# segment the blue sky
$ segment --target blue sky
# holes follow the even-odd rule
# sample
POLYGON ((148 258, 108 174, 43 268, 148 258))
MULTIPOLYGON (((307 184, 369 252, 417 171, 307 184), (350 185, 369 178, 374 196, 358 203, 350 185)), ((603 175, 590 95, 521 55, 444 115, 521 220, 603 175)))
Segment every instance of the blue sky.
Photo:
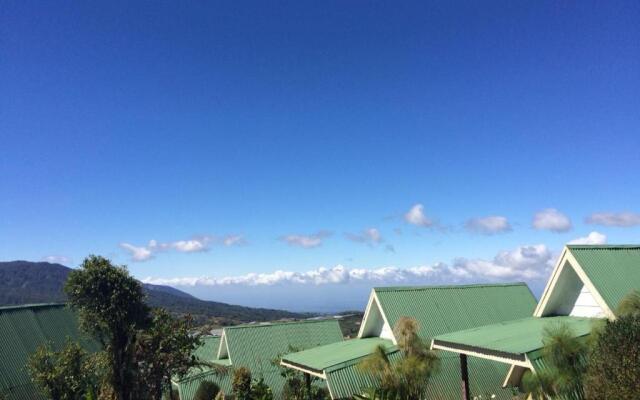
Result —
POLYGON ((540 288, 550 262, 564 243, 591 234, 590 242, 640 243, 640 25, 640 5, 636 2, 372 2, 222 2, 156 3, 104 2, 100 3, 7 1, 0 14, 0 259, 57 260, 74 267, 89 253, 105 254, 143 280, 176 284, 205 298, 292 308, 340 308, 342 303, 323 304, 322 296, 331 291, 336 299, 361 296, 372 284, 524 280, 540 288), (318 299, 304 302, 312 291, 318 299))

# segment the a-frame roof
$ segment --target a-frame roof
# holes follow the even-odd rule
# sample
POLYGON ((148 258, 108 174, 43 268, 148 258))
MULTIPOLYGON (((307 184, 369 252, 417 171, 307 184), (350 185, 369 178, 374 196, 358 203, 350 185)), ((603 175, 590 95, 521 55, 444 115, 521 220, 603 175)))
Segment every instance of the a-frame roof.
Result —
POLYGON ((632 291, 640 289, 640 246, 636 245, 566 245, 549 280, 534 314, 535 316, 564 315, 568 314, 561 303, 575 301, 575 291, 583 285, 590 291, 594 299, 602 309, 606 317, 611 319, 615 318, 614 312, 623 297, 632 291))
POLYGON ((530 315, 536 304, 535 298, 525 283, 507 283, 501 284, 450 285, 444 286, 398 287, 376 287, 373 291, 391 328, 393 328, 399 319, 404 316, 409 316, 416 319, 420 326, 420 336, 428 340, 439 334, 451 332, 523 317, 530 315))
MULTIPOLYGON (((486 284, 455 286, 379 287, 372 290, 358 339, 351 340, 342 345, 329 345, 286 356, 282 364, 326 378, 333 399, 345 398, 361 392, 372 385, 371 378, 358 371, 357 364, 375 349, 375 341, 388 343, 386 347, 395 352, 392 328, 401 317, 411 317, 417 320, 420 327, 419 334, 426 340, 437 334, 481 325, 530 316, 536 303, 531 291, 524 283, 509 284, 486 284), (338 349, 347 350, 344 355, 324 354, 338 349), (377 323, 372 323, 371 319, 378 319, 377 323), (380 335, 383 339, 375 338, 380 335)), ((487 360, 470 360, 470 366, 472 370, 471 386, 474 393, 495 394, 497 399, 508 399, 512 397, 510 391, 502 390, 499 383, 508 370, 506 366, 487 360)), ((440 372, 433 377, 429 387, 428 398, 453 398, 459 395, 459 369, 457 357, 442 352, 440 372)))

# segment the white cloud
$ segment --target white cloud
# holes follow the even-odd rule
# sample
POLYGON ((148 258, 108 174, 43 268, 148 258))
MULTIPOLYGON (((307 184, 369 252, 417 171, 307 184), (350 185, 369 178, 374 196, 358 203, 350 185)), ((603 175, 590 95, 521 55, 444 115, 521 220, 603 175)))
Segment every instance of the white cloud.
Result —
POLYGON ((591 231, 588 235, 584 237, 580 237, 568 242, 568 244, 585 244, 592 245, 605 244, 607 241, 607 236, 595 231, 591 231))
POLYGON ((150 240, 146 246, 138 246, 128 243, 120 243, 120 247, 127 251, 130 255, 133 261, 146 261, 155 257, 157 253, 171 250, 183 253, 188 253, 205 252, 210 250, 212 245, 216 243, 220 243, 226 246, 232 246, 247 243, 241 235, 229 235, 222 238, 218 238, 214 236, 204 235, 195 237, 185 240, 179 240, 171 242, 159 242, 155 240, 150 240))
POLYGON ((359 233, 348 233, 344 235, 350 240, 359 243, 364 243, 370 245, 375 245, 383 242, 384 240, 378 229, 374 228, 369 228, 359 233))
POLYGON ((247 243, 245 239, 242 235, 228 235, 223 238, 222 243, 227 247, 243 245, 247 243))
POLYGON ((629 227, 636 226, 640 225, 640 214, 628 212, 615 213, 605 212, 595 213, 586 218, 586 222, 590 224, 595 224, 600 225, 622 227, 629 227))
POLYGON ((333 234, 331 232, 322 230, 315 233, 309 235, 293 234, 284 236, 279 239, 292 246, 297 246, 305 248, 314 248, 322 245, 324 239, 329 237, 333 234))
POLYGON ((554 255, 544 244, 520 246, 514 250, 500 252, 491 260, 458 258, 450 265, 442 263, 405 268, 389 266, 377 268, 350 268, 340 265, 329 268, 323 267, 304 272, 284 271, 280 270, 270 273, 251 273, 244 275, 217 278, 213 277, 145 278, 143 282, 157 284, 180 286, 219 286, 240 285, 247 286, 288 284, 309 285, 364 283, 380 285, 399 284, 415 284, 464 283, 481 281, 539 279, 546 277, 553 266, 554 255))
POLYGON ((42 258, 42 261, 45 261, 51 263, 56 263, 66 265, 64 264, 69 264, 73 261, 68 257, 60 255, 49 255, 42 258))
POLYGON ((432 226, 434 224, 433 220, 426 216, 424 212, 424 206, 421 204, 414 204, 410 209, 404 216, 405 221, 410 224, 419 226, 428 227, 432 226))
POLYGON ((552 208, 548 208, 540 211, 534 215, 532 224, 535 229, 542 230, 548 230, 556 233, 569 231, 572 227, 571 220, 567 216, 556 209, 552 208))
POLYGON ((489 235, 511 231, 512 228, 507 218, 502 216, 486 216, 488 217, 473 218, 468 220, 465 224, 465 228, 471 232, 489 235))
POLYGON ((153 252, 147 247, 141 246, 143 247, 138 247, 128 243, 120 243, 120 247, 126 250, 130 255, 133 261, 146 261, 153 258, 153 252))

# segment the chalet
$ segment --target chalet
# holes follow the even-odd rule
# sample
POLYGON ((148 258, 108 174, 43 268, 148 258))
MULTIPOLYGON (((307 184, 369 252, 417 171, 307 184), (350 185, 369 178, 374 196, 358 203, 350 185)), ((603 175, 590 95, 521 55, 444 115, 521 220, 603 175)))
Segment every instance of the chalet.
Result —
MULTIPOLYGON (((358 370, 358 364, 379 346, 383 346, 392 361, 399 358, 400 354, 393 328, 400 318, 406 316, 415 318, 420 325, 419 335, 426 341, 445 333, 521 318, 531 314, 536 304, 534 296, 524 283, 509 284, 489 284, 458 286, 398 287, 376 288, 372 290, 357 339, 334 343, 286 355, 281 360, 282 365, 325 380, 332 399, 345 399, 364 392, 368 388, 377 385, 372 377, 358 370)), ((508 366, 492 360, 476 359, 469 363, 471 391, 496 399, 512 399, 511 391, 501 388, 500 382, 508 370, 508 366)), ((440 351, 441 370, 432 377, 426 398, 451 399, 460 397, 460 368, 457 355, 440 351)))
POLYGON ((217 365, 223 368, 215 368, 215 366, 194 368, 185 378, 173 380, 172 384, 179 392, 181 400, 191 400, 202 381, 208 380, 214 382, 227 394, 231 393, 232 372, 234 368, 245 367, 251 371, 253 379, 263 379, 272 390, 275 399, 281 399, 283 386, 285 382, 277 362, 281 356, 292 351, 314 347, 342 341, 343 337, 337 320, 314 320, 295 322, 255 324, 225 327, 220 337, 207 337, 203 346, 195 354, 201 359, 217 365))
MULTIPOLYGON (((615 311, 622 298, 635 289, 640 289, 640 246, 600 245, 567 245, 563 250, 538 304, 532 316, 435 335, 432 341, 432 348, 459 354, 461 361, 472 355, 474 359, 498 362, 509 366, 509 372, 503 380, 503 386, 519 386, 524 372, 530 370, 534 372, 545 367, 541 355, 545 328, 554 324, 563 324, 568 326, 576 337, 581 337, 589 334, 594 323, 602 319, 615 319, 615 311)), ((469 370, 469 380, 473 377, 473 371, 469 370)))
POLYGON ((41 345, 50 344, 54 350, 60 350, 65 346, 67 338, 80 343, 87 351, 95 351, 99 350, 99 345, 81 334, 78 328, 78 321, 76 315, 63 304, 35 304, 31 305, 10 306, 0 307, 0 396, 9 400, 45 400, 45 396, 41 395, 31 380, 26 367, 29 357, 41 345))

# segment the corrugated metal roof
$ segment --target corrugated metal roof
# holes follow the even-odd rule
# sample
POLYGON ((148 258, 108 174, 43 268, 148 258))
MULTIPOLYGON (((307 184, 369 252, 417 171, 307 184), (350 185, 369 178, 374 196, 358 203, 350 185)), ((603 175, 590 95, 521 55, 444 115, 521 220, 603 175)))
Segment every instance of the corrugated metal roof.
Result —
POLYGON ((437 341, 448 342, 447 346, 463 345, 472 347, 478 352, 485 350, 489 353, 499 352, 515 355, 523 355, 539 350, 544 346, 543 341, 545 328, 562 324, 568 326, 576 337, 587 335, 591 332, 594 322, 601 320, 588 318, 563 316, 555 317, 531 317, 478 327, 441 335, 433 338, 437 341))
MULTIPOLYGON (((327 382, 331 395, 333 399, 345 399, 350 398, 355 394, 362 394, 367 388, 376 387, 378 384, 372 375, 361 372, 358 367, 359 359, 351 363, 347 364, 340 368, 333 369, 327 372, 327 382)), ((401 356, 400 351, 395 351, 388 356, 392 363, 398 361, 401 356)), ((353 341, 358 340, 364 339, 354 339, 353 341)))
MULTIPOLYGON (((290 348, 301 349, 308 349, 314 347, 342 341, 342 334, 337 320, 317 320, 309 321, 242 325, 224 328, 224 334, 229 350, 229 359, 220 360, 216 359, 220 339, 207 339, 205 346, 216 348, 213 358, 209 361, 234 368, 243 366, 249 369, 255 379, 263 378, 266 384, 271 388, 276 399, 281 399, 284 379, 280 374, 280 368, 277 364, 278 358, 290 352, 290 348)), ((209 368, 197 368, 186 377, 174 383, 180 388, 181 400, 192 400, 201 381, 208 380, 216 383, 227 393, 231 393, 232 371, 225 375, 217 375, 209 368)), ((210 350, 200 348, 197 352, 208 357, 210 350)))
MULTIPOLYGON (((429 342, 434 336, 499 322, 523 318, 531 316, 537 302, 525 283, 512 284, 488 284, 452 286, 406 287, 378 288, 374 289, 384 313, 392 327, 403 315, 415 318, 420 326, 419 335, 429 342)), ((471 394, 475 396, 480 395, 495 395, 497 399, 511 399, 511 391, 500 387, 508 369, 507 365, 471 357, 468 361, 471 394)), ((428 389, 428 398, 454 399, 460 397, 460 372, 458 355, 440 351, 441 365, 440 371, 434 375, 428 389)))
POLYGON ((344 340, 337 320, 320 320, 318 321, 309 321, 238 326, 225 328, 224 334, 229 350, 229 354, 233 367, 243 366, 250 369, 254 378, 258 379, 263 378, 265 382, 272 390, 276 399, 281 398, 284 380, 280 373, 280 367, 272 363, 281 356, 291 352, 291 348, 303 350, 344 340))
POLYGON ((611 310, 615 311, 622 298, 633 290, 640 290, 640 245, 566 245, 569 250, 578 262, 611 310))
POLYGON ((73 312, 62 304, 39 304, 19 306, 0 307, 0 393, 4 395, 10 400, 38 400, 43 399, 31 381, 26 366, 29 356, 41 345, 50 342, 54 350, 60 350, 64 345, 67 337, 78 342, 86 349, 90 351, 96 351, 99 347, 95 342, 82 335, 79 331, 77 319, 73 312))
POLYGON ((371 338, 353 339, 334 343, 312 348, 307 350, 286 355, 281 360, 296 365, 305 367, 307 369, 321 373, 326 370, 328 371, 356 363, 361 359, 373 353, 378 346, 384 346, 387 352, 395 351, 398 349, 391 340, 375 337, 371 338))

